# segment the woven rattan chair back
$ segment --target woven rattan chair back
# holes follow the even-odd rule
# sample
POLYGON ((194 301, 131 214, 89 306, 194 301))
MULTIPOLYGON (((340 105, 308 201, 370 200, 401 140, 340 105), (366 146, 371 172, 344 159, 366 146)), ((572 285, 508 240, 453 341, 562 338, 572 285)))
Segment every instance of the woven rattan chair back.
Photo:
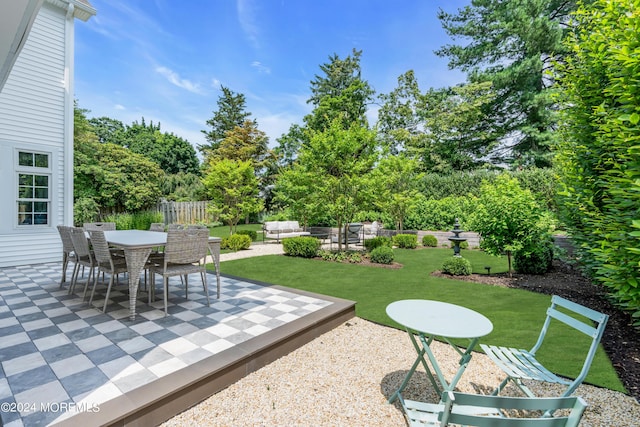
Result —
POLYGON ((151 223, 150 226, 149 231, 164 232, 165 230, 165 228, 164 223, 151 223))
POLYGON ((104 231, 100 230, 90 230, 89 232, 92 248, 93 246, 94 255, 98 266, 107 268, 112 269, 113 261, 109 247, 104 234, 104 231))
POLYGON ((208 229, 186 229, 184 230, 169 230, 167 236, 167 241, 164 252, 165 256, 165 265, 170 264, 185 264, 198 262, 206 256, 208 248, 208 241, 209 233, 208 229))
POLYGON ((60 284, 61 289, 66 279, 66 274, 69 262, 76 262, 76 261, 70 229, 73 227, 61 225, 56 226, 62 242, 63 247, 62 254, 62 260, 63 264, 62 269, 62 274, 60 284))
POLYGON ((84 223, 83 226, 84 230, 87 231, 97 230, 110 231, 116 230, 116 224, 113 222, 94 222, 90 223, 84 223))

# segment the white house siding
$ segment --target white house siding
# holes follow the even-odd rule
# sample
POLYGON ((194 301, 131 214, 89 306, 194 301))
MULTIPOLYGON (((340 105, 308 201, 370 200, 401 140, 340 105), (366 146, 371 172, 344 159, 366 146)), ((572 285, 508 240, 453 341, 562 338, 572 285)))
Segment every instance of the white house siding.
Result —
POLYGON ((0 267, 43 262, 57 261, 61 259, 61 244, 56 225, 70 222, 72 218, 64 218, 64 205, 73 201, 64 199, 64 177, 65 165, 65 131, 65 98, 72 71, 65 66, 65 39, 66 25, 73 25, 73 21, 65 18, 66 10, 45 2, 40 10, 27 40, 0 94, 0 194, 0 267), (27 226, 18 226, 16 208, 17 186, 15 168, 16 148, 32 151, 49 153, 51 169, 50 194, 51 199, 49 225, 27 226))

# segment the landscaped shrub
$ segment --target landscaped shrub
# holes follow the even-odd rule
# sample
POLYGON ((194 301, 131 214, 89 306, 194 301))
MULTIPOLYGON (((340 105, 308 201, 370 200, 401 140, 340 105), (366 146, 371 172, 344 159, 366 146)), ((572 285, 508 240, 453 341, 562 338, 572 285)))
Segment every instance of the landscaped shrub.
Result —
POLYGON ((519 273, 526 274, 543 274, 547 272, 551 269, 553 258, 553 242, 549 237, 548 239, 544 239, 534 246, 521 249, 514 254, 514 270, 519 273))
POLYGON ((363 256, 361 252, 357 251, 335 251, 323 250, 319 252, 319 256, 326 261, 341 262, 358 263, 362 262, 363 256))
POLYGON ((382 246, 386 246, 391 247, 392 245, 392 239, 388 237, 384 236, 378 236, 370 239, 364 240, 364 245, 367 251, 370 252, 377 248, 382 246))
POLYGON ((438 241, 436 237, 432 235, 424 235, 422 239, 422 245, 426 247, 437 247, 438 241))
POLYGON ((372 263, 387 264, 391 264, 394 259, 394 253, 392 248, 387 246, 380 246, 372 251, 370 255, 370 259, 372 263))
POLYGON ((257 239, 257 231, 253 230, 237 230, 235 234, 246 235, 248 235, 251 239, 251 241, 256 241, 257 239))
POLYGON ((152 222, 153 223, 164 223, 164 218, 162 213, 153 211, 140 211, 133 213, 122 213, 112 214, 104 217, 103 221, 108 222, 114 222, 116 225, 116 229, 121 230, 129 230, 133 229, 138 230, 148 230, 152 222))
POLYGON ((441 199, 427 199, 420 197, 417 199, 414 207, 408 214, 404 223, 405 229, 422 230, 450 230, 458 218, 463 229, 469 230, 466 224, 467 220, 475 210, 477 206, 477 201, 475 197, 469 196, 452 196, 441 199))
POLYGON ((316 256, 321 245, 320 240, 313 237, 300 236, 302 237, 295 237, 282 239, 283 248, 285 255, 307 258, 312 258, 316 256))
POLYGON ((399 248, 408 249, 415 249, 417 246, 417 235, 413 234, 398 234, 393 237, 393 244, 399 248))
POLYGON ((238 234, 234 234, 223 238, 221 242, 221 249, 229 249, 233 251, 237 251, 250 248, 251 243, 251 239, 248 235, 238 234))
POLYGON ((441 269, 443 273, 457 276, 468 275, 472 274, 472 267, 470 262, 466 259, 462 257, 452 257, 444 261, 441 269))

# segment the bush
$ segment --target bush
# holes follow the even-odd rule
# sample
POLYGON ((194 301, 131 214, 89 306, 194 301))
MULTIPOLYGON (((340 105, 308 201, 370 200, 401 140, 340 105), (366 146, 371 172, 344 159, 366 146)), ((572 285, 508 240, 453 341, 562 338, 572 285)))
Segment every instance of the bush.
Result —
POLYGON ((246 235, 247 235, 250 237, 251 241, 256 241, 257 239, 257 231, 253 230, 237 230, 235 234, 246 235))
POLYGON ((543 274, 547 272, 551 269, 553 259, 554 247, 553 243, 549 237, 549 239, 545 239, 535 246, 522 249, 518 251, 514 254, 514 270, 519 273, 526 274, 543 274))
POLYGON ((303 236, 299 237, 295 237, 282 239, 283 248, 286 255, 307 258, 312 258, 317 255, 321 244, 320 240, 313 237, 308 237, 303 236))
POLYGON ((443 273, 458 276, 468 275, 472 274, 472 267, 470 262, 466 259, 462 257, 452 257, 444 261, 441 269, 443 273))
POLYGON ((399 248, 408 249, 415 249, 417 246, 417 235, 413 234, 398 234, 393 237, 393 244, 399 248))
POLYGON ((372 251, 370 255, 370 259, 372 263, 387 264, 391 264, 394 259, 394 253, 392 248, 388 246, 380 246, 372 251))
POLYGON ((404 222, 405 229, 422 230, 450 230, 458 217, 463 229, 467 229, 466 221, 477 208, 477 202, 476 198, 469 196, 451 196, 441 199, 426 199, 422 197, 417 198, 415 206, 407 216, 404 222))
POLYGON ((251 239, 248 235, 238 234, 234 234, 223 238, 221 244, 221 249, 229 249, 233 251, 237 251, 250 248, 251 243, 251 239))
POLYGON ((326 261, 341 262, 358 263, 362 262, 363 256, 361 252, 357 251, 335 251, 323 250, 319 252, 319 256, 326 261))
POLYGON ((438 243, 438 241, 436 237, 432 235, 424 235, 422 239, 422 245, 426 247, 437 247, 438 243))
POLYGON ((370 239, 364 240, 364 245, 367 251, 370 252, 377 248, 382 246, 386 246, 391 247, 392 245, 392 239, 388 237, 384 236, 378 236, 370 239))
POLYGON ((153 223, 164 223, 164 218, 162 213, 154 211, 141 211, 133 213, 119 213, 106 216, 103 220, 106 222, 114 222, 116 225, 116 229, 121 230, 148 230, 152 222, 153 223))

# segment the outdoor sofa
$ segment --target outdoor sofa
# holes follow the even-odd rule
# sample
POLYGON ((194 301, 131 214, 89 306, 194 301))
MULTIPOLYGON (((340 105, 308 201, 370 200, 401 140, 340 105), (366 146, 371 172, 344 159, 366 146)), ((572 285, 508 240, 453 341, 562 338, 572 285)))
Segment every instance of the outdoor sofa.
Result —
POLYGON ((278 242, 284 238, 304 236, 309 236, 310 232, 303 230, 297 221, 266 221, 263 225, 263 242, 265 238, 276 239, 278 242))

